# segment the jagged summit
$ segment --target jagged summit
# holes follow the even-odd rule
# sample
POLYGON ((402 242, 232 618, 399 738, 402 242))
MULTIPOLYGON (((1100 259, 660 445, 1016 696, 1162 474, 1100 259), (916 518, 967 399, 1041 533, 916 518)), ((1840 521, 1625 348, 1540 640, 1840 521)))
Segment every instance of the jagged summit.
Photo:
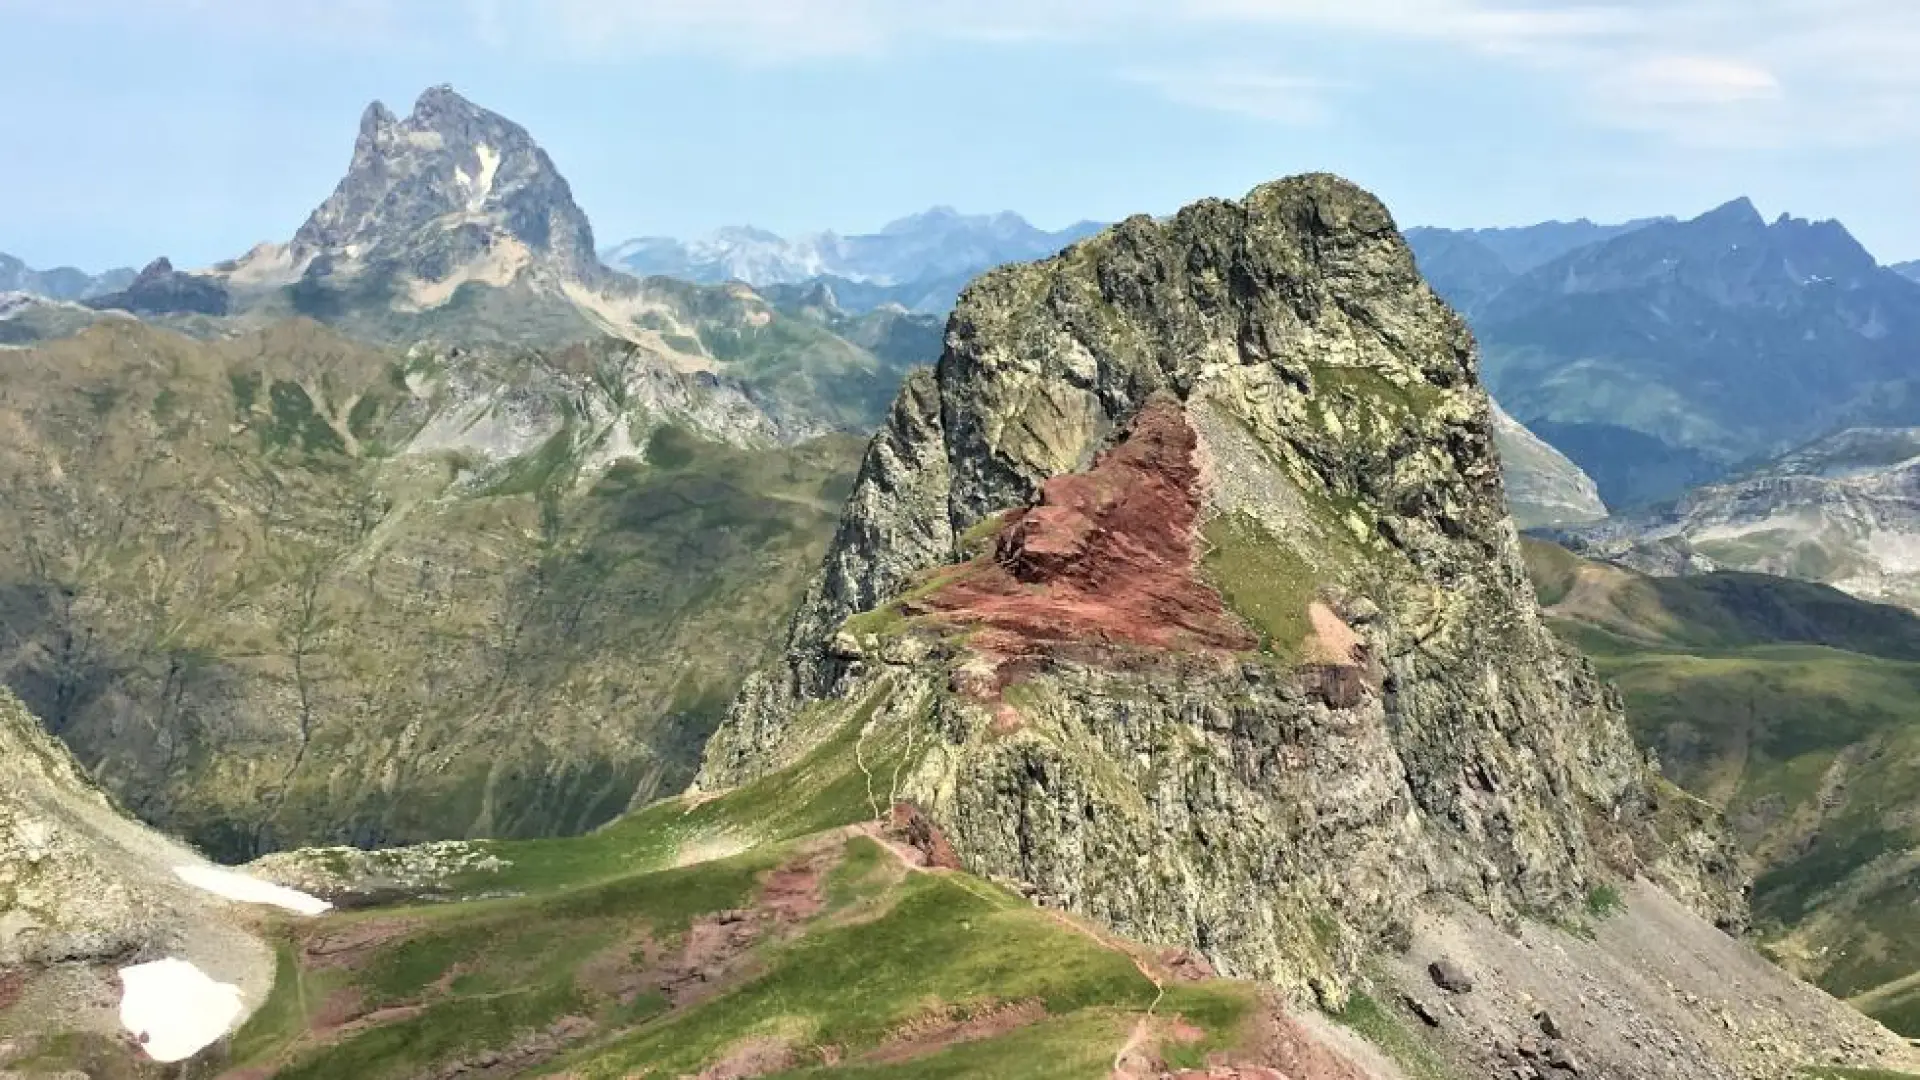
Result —
POLYGON ((787 238, 754 227, 727 227, 692 242, 657 236, 627 241, 604 253, 609 263, 640 275, 663 274, 701 282, 742 281, 757 287, 806 284, 817 280, 832 283, 850 311, 867 311, 895 302, 914 310, 944 315, 965 283, 978 273, 1004 263, 1049 256, 1101 227, 1085 221, 1054 232, 1038 229, 1016 213, 965 214, 950 206, 938 206, 887 223, 874 233, 842 235, 829 231, 787 238))
POLYGON ((1703 224, 1707 223, 1765 227, 1766 221, 1748 196, 1739 196, 1699 216, 1695 221, 1703 224))
POLYGON ((1706 838, 1707 860, 1671 860, 1663 832, 1704 826, 1691 809, 1668 807, 1630 739, 1616 698, 1538 619, 1505 506, 1489 405, 1466 326, 1428 290, 1385 207, 1349 182, 1317 174, 1264 185, 1242 201, 1204 200, 1163 222, 1136 216, 1044 262, 991 271, 962 294, 938 369, 911 379, 868 454, 834 546, 791 632, 788 663, 757 678, 708 750, 703 785, 726 786, 793 759, 834 727, 819 711, 845 708, 929 751, 901 770, 900 790, 925 804, 971 869, 1021 881, 1047 902, 1099 917, 1133 935, 1202 951, 1217 967, 1341 1000, 1366 941, 1407 919, 1419 897, 1450 893, 1497 913, 1556 910, 1609 873, 1653 873, 1725 922, 1740 921, 1734 865, 1706 838))
POLYGON ((438 281, 465 266, 490 279, 508 278, 531 267, 547 270, 565 280, 591 281, 603 276, 594 253, 591 227, 553 163, 523 127, 462 97, 447 85, 425 90, 406 119, 397 118, 377 100, 364 112, 347 175, 294 236, 290 254, 297 266, 325 257, 339 266, 388 263, 422 280, 438 281))

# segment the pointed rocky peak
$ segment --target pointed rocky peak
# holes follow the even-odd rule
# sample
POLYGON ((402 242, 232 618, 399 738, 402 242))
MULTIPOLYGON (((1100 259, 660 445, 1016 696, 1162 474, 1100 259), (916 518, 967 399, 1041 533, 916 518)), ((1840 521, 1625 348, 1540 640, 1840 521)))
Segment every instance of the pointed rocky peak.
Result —
POLYGON ((177 314, 226 315, 230 306, 230 298, 225 284, 219 277, 176 270, 168 258, 163 256, 152 261, 121 291, 101 295, 87 300, 85 304, 96 309, 113 309, 148 315, 177 314))
POLYGON ((175 273, 169 258, 162 256, 153 260, 140 271, 135 280, 134 285, 151 284, 175 273))
POLYGON ((1693 224, 1707 224, 1724 227, 1728 226, 1764 228, 1767 223, 1749 197, 1741 196, 1694 219, 1693 224))
POLYGON ((1050 259, 991 270, 962 294, 935 370, 913 375, 872 443, 821 572, 795 620, 783 664, 755 679, 707 749, 701 787, 745 783, 843 729, 929 751, 901 763, 899 795, 925 809, 968 869, 1021 882, 1044 901, 1150 932, 1156 944, 1196 949, 1219 971, 1266 979, 1338 1007, 1373 941, 1408 923, 1419 898, 1444 893, 1496 916, 1569 910, 1611 873, 1657 875, 1733 926, 1741 920, 1737 875, 1710 861, 1669 865, 1664 827, 1696 824, 1663 816, 1616 699, 1540 620, 1501 487, 1492 406, 1480 385, 1473 336, 1424 284, 1390 214, 1376 198, 1338 177, 1315 174, 1262 186, 1240 201, 1204 200, 1163 221, 1137 215, 1050 259))
POLYGON ((369 142, 378 137, 379 133, 398 123, 398 119, 382 102, 375 100, 369 104, 363 113, 359 128, 360 139, 369 142))
POLYGON ((554 164, 521 125, 469 101, 444 84, 424 91, 403 120, 375 101, 365 110, 347 175, 295 235, 292 250, 295 264, 304 266, 324 257, 335 269, 379 265, 422 281, 439 282, 455 276, 501 285, 529 267, 545 267, 562 280, 589 280, 602 274, 593 252, 591 228, 554 164))

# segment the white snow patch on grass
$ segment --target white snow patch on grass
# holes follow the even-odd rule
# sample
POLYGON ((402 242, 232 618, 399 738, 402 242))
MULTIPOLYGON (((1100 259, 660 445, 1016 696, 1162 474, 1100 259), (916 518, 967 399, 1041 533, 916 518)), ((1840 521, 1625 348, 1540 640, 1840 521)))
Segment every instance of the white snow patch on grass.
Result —
POLYGON ((332 904, 303 892, 261 880, 239 872, 209 865, 190 865, 174 867, 174 874, 187 884, 237 902, 275 906, 301 915, 314 916, 331 910, 332 904))
POLYGON ((119 975, 124 990, 119 1013, 122 1025, 140 1044, 148 1057, 159 1062, 186 1061, 227 1034, 243 1014, 241 991, 235 986, 214 981, 190 962, 171 958, 121 969, 119 975))

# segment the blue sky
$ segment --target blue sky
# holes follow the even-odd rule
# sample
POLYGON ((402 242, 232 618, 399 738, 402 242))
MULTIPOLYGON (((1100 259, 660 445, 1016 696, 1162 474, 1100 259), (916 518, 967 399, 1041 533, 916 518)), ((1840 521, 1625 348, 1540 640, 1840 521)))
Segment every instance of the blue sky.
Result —
POLYGON ((158 254, 198 266, 289 235, 344 172, 360 110, 376 97, 403 114, 422 88, 441 81, 530 128, 571 182, 603 245, 640 234, 689 235, 745 222, 783 231, 861 231, 937 203, 974 211, 1015 209, 1043 226, 1169 210, 1203 195, 1236 196, 1263 180, 1306 170, 1336 170, 1378 192, 1403 224, 1487 225, 1696 212, 1746 193, 1766 212, 1841 218, 1882 259, 1920 258, 1920 1, 1898 0, 944 0, 0 0, 0 248, 39 266, 138 264, 158 254))

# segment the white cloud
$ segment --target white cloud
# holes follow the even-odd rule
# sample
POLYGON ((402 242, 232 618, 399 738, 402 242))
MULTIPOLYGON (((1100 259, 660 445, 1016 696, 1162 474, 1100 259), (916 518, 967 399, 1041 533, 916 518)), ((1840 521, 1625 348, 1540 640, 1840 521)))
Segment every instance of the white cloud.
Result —
POLYGON ((1652 105, 1732 105, 1745 102, 1780 99, 1782 86, 1772 72, 1753 64, 1720 57, 1685 55, 1665 55, 1644 58, 1630 63, 1606 80, 1611 88, 1622 95, 1652 105))
POLYGON ((1126 80, 1152 88, 1176 103, 1216 111, 1230 113, 1288 126, 1305 127, 1324 125, 1334 117, 1328 98, 1341 84, 1316 79, 1229 68, 1176 70, 1138 70, 1125 73, 1126 80))
POLYGON ((1559 96, 1576 118, 1685 143, 1756 146, 1885 145, 1920 134, 1920 3, 1915 0, 279 0, 0 0, 0 9, 43 17, 196 20, 210 31, 318 35, 349 47, 394 48, 413 42, 476 46, 506 53, 545 52, 623 61, 648 54, 683 53, 754 64, 810 63, 963 40, 1001 42, 1065 41, 1110 51, 1119 75, 1189 105, 1290 125, 1324 120, 1330 99, 1317 71, 1292 47, 1303 31, 1364 47, 1370 42, 1415 42, 1442 64, 1499 63, 1533 81, 1545 101, 1559 96), (1250 54, 1284 57, 1274 68, 1244 63, 1250 54), (1137 69, 1143 55, 1169 58, 1144 74, 1137 69), (1206 54, 1224 42, 1226 60, 1206 54))

